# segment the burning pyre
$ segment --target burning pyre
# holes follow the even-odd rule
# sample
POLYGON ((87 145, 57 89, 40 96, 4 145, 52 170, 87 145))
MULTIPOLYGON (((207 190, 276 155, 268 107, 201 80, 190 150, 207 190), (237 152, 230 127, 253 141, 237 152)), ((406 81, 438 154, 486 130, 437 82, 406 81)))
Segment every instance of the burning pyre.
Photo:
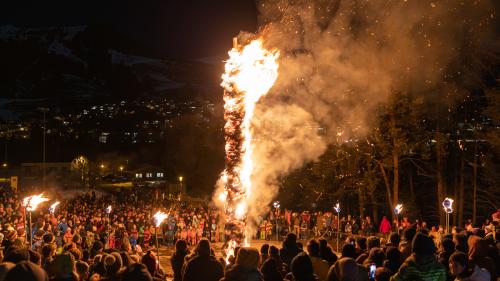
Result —
POLYGON ((246 215, 249 204, 248 199, 252 189, 251 178, 254 166, 252 155, 252 136, 251 123, 256 103, 268 92, 275 82, 278 76, 278 65, 277 60, 280 53, 276 50, 268 50, 264 48, 262 39, 257 39, 244 46, 238 45, 236 39, 233 40, 233 47, 229 52, 229 58, 225 65, 225 72, 222 76, 222 85, 224 89, 224 112, 225 124, 224 128, 225 138, 225 156, 226 167, 221 176, 221 181, 224 186, 223 192, 219 194, 219 200, 223 201, 226 215, 226 229, 231 229, 232 237, 228 244, 227 256, 231 255, 238 244, 248 245, 246 237, 246 215))

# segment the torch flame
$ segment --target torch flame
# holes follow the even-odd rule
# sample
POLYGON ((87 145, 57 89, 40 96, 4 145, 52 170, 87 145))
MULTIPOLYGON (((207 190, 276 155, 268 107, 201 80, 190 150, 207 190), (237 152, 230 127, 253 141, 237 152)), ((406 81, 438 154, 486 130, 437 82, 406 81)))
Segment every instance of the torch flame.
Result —
POLYGON ((56 202, 52 204, 49 208, 49 212, 52 214, 54 214, 56 208, 60 203, 61 202, 57 201, 56 202))
POLYGON ((403 208, 403 205, 402 204, 398 204, 397 206, 396 204, 395 211, 395 212, 397 215, 400 214, 403 208))
MULTIPOLYGON (((228 52, 229 58, 226 63, 221 85, 225 89, 224 96, 225 139, 226 167, 220 179, 225 189, 218 195, 218 199, 224 202, 227 218, 226 222, 233 225, 242 236, 242 243, 247 245, 248 241, 245 235, 247 206, 250 206, 249 197, 252 187, 251 179, 254 168, 252 156, 252 135, 251 124, 256 104, 271 88, 277 79, 279 66, 277 60, 279 56, 278 50, 269 50, 264 48, 262 39, 257 39, 244 46, 238 46, 236 42, 234 47, 228 52)), ((227 252, 227 257, 234 253, 234 248, 239 243, 234 240, 230 240, 227 252)))
POLYGON ((153 217, 154 217, 155 226, 158 227, 159 227, 164 220, 168 217, 168 214, 165 213, 160 211, 157 211, 153 217))
POLYGON ((23 200, 23 204, 22 204, 26 209, 28 211, 35 211, 38 206, 38 205, 51 199, 44 197, 43 193, 42 193, 38 195, 34 195, 26 197, 23 200))

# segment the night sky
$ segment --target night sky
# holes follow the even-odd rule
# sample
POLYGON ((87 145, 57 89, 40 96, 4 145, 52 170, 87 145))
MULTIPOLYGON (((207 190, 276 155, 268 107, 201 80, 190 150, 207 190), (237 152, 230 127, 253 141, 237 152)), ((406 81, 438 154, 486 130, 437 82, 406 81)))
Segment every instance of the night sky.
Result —
POLYGON ((0 10, 0 25, 9 24, 17 26, 29 26, 34 27, 84 25, 104 25, 139 44, 141 52, 145 55, 168 58, 168 57, 195 58, 224 54, 231 45, 231 38, 236 35, 242 30, 249 31, 255 31, 257 24, 257 12, 254 0, 148 0, 142 1, 130 0, 73 1, 52 0, 50 1, 12 1, 8 4, 3 4, 0 10))

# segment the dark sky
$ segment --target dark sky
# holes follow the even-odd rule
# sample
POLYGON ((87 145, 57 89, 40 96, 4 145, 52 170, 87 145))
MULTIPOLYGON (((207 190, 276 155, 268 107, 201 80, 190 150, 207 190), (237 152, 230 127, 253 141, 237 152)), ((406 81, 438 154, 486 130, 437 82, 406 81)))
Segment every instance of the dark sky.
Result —
POLYGON ((10 24, 18 26, 31 26, 35 27, 92 24, 102 24, 110 27, 129 38, 139 42, 146 52, 162 57, 203 57, 224 53, 231 45, 231 38, 241 30, 252 31, 256 29, 257 14, 254 0, 121 0, 77 1, 60 0, 38 1, 29 1, 17 0, 0 6, 0 24, 10 24))

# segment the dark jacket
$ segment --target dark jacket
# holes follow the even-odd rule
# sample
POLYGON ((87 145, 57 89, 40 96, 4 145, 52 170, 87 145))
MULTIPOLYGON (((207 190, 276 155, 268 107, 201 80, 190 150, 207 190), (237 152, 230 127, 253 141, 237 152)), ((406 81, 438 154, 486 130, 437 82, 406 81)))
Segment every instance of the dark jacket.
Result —
POLYGON ((215 257, 211 256, 202 256, 198 255, 189 261, 186 265, 182 280, 185 281, 197 281, 201 280, 206 281, 219 281, 223 276, 223 268, 219 261, 215 257))
POLYGON ((405 280, 412 281, 426 280, 439 281, 446 281, 446 271, 443 265, 437 261, 433 255, 429 255, 419 256, 413 254, 409 257, 408 257, 402 265, 397 273, 391 277, 390 281, 401 281, 405 280))
POLYGON ((171 264, 174 276, 173 280, 176 281, 182 281, 182 270, 184 263, 185 256, 189 254, 189 252, 187 251, 177 251, 172 255, 171 260, 171 264))
POLYGON ((235 265, 226 271, 224 278, 220 280, 223 281, 262 281, 264 280, 262 275, 260 271, 256 269, 249 269, 242 267, 238 265, 235 265))
POLYGON ((291 263, 291 262, 296 255, 302 252, 303 251, 299 248, 298 248, 295 242, 293 243, 287 243, 287 241, 284 241, 283 246, 284 247, 280 249, 280 256, 284 264, 285 263, 289 268, 291 263))

